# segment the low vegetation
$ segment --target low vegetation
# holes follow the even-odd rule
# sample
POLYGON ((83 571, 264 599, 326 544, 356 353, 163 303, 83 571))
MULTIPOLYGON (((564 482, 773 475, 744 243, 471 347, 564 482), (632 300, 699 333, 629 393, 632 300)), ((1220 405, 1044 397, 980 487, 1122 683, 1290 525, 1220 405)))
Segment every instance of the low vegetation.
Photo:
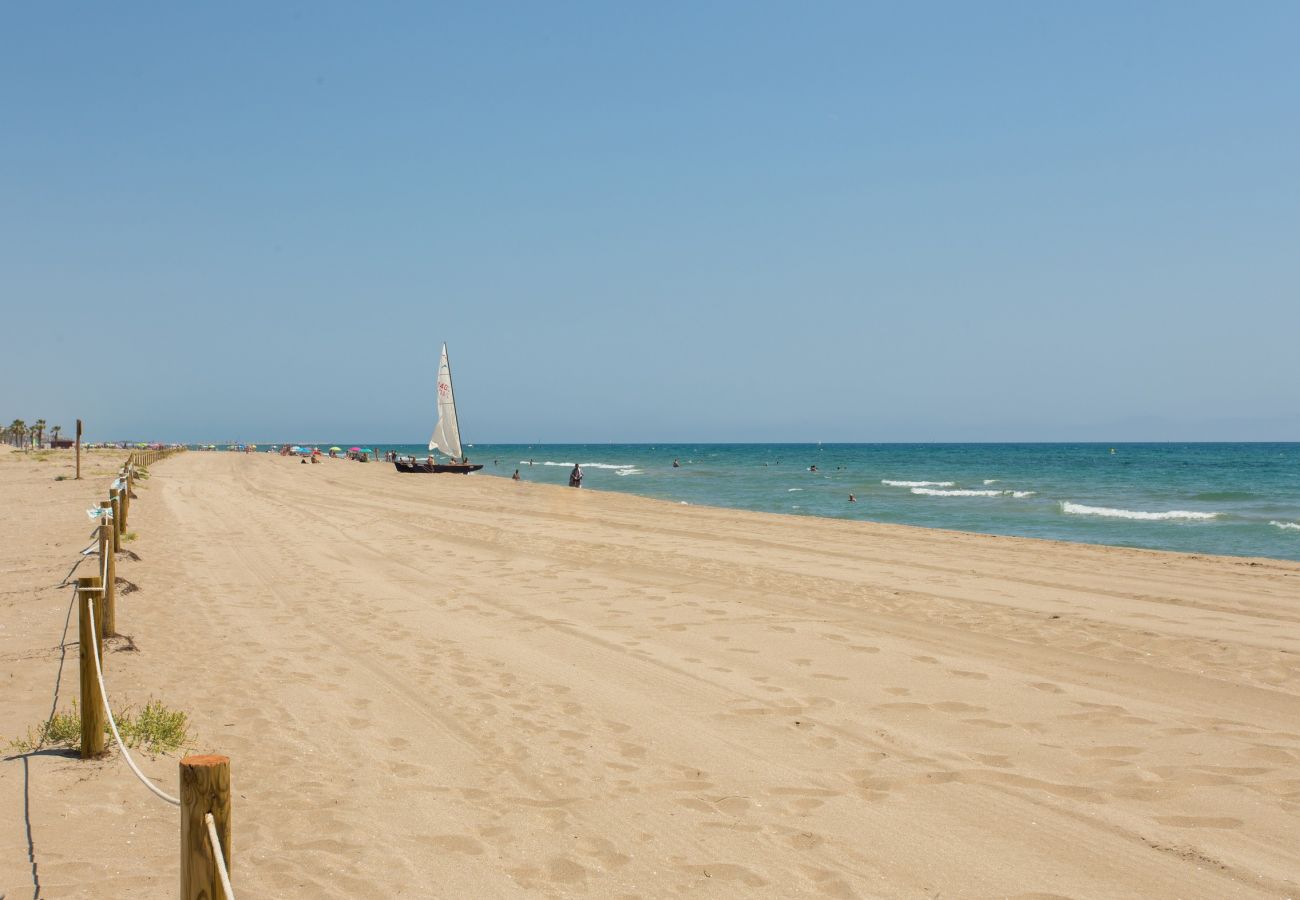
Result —
MULTIPOLYGON (((164 753, 176 750, 189 744, 188 716, 183 712, 171 709, 159 700, 151 699, 137 712, 130 707, 117 714, 115 720, 123 741, 130 747, 139 748, 151 753, 164 753)), ((26 753, 49 747, 57 747, 80 750, 81 722, 76 700, 70 712, 57 712, 47 721, 37 727, 29 728, 26 737, 10 741, 8 748, 11 752, 26 753)))

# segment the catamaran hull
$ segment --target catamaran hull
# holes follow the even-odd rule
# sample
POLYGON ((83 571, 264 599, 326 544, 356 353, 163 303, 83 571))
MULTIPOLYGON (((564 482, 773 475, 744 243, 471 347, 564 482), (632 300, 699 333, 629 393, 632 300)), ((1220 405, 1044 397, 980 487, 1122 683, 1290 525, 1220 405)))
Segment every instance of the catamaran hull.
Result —
POLYGON ((465 474, 483 469, 483 464, 462 464, 450 463, 446 464, 436 463, 435 464, 404 462, 399 461, 394 463, 398 472, 405 473, 452 473, 465 474))

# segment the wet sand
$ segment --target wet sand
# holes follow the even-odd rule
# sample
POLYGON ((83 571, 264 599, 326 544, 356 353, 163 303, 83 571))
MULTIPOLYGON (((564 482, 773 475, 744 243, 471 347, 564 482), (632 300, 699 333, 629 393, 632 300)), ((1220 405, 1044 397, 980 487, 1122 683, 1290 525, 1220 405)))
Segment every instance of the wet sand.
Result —
MULTIPOLYGON (((107 685, 116 708, 158 698, 192 716, 195 748, 232 756, 235 883, 241 897, 702 896, 961 897, 1300 897, 1300 655, 1300 565, 1047 542, 704 508, 495 478, 399 475, 388 465, 330 461, 313 466, 272 456, 192 453, 158 463, 132 506, 133 554, 118 561, 118 575, 140 588, 119 600, 120 640, 107 658, 107 685)), ((0 895, 52 897, 171 897, 177 884, 178 816, 138 784, 115 754, 95 763, 50 753, 7 757, 0 767, 0 895)), ((53 481, 69 457, 17 462, 1 452, 0 737, 14 738, 49 715, 70 593, 54 588, 87 541, 86 507, 106 489, 109 467, 85 482, 53 481)), ((175 789, 177 754, 140 760, 165 788, 175 789)), ((58 706, 69 709, 77 691, 75 645, 63 670, 58 706)))

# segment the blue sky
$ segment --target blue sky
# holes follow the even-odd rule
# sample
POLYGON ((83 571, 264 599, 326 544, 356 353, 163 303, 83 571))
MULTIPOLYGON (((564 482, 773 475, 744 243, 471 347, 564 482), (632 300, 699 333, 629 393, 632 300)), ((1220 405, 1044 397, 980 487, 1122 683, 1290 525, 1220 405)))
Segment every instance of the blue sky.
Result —
POLYGON ((1300 62, 1300 5, 1289 3, 741 4, 222 4, 8 5, 0 15, 0 300, 5 341, 0 418, 85 419, 94 438, 427 440, 438 345, 448 341, 468 441, 1300 439, 1300 62))

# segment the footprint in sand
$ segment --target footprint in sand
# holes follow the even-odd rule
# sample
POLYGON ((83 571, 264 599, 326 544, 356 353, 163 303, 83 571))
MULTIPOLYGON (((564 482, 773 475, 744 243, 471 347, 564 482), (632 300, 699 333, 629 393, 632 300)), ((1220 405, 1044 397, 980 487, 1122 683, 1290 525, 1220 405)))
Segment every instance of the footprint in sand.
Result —
POLYGON ((446 834, 421 838, 422 842, 441 851, 463 853, 471 855, 478 855, 484 853, 484 847, 479 841, 466 835, 446 834))
POLYGON ((575 884, 585 881, 587 872, 585 867, 573 860, 566 857, 552 857, 547 864, 547 873, 551 882, 566 884, 575 884))
POLYGON ((1029 683, 1031 687, 1047 693, 1060 694, 1065 692, 1065 690, 1054 684, 1046 682, 1038 682, 1036 683, 1029 683))
POLYGON ((1144 752, 1143 748, 1132 746, 1117 745, 1119 746, 1102 746, 1076 751, 1079 755, 1086 757, 1122 757, 1136 755, 1144 752))
POLYGON ((762 887, 767 885, 768 881, 751 870, 743 866, 726 863, 716 862, 698 865, 681 866, 679 870, 704 878, 720 881, 738 881, 749 887, 762 887))

